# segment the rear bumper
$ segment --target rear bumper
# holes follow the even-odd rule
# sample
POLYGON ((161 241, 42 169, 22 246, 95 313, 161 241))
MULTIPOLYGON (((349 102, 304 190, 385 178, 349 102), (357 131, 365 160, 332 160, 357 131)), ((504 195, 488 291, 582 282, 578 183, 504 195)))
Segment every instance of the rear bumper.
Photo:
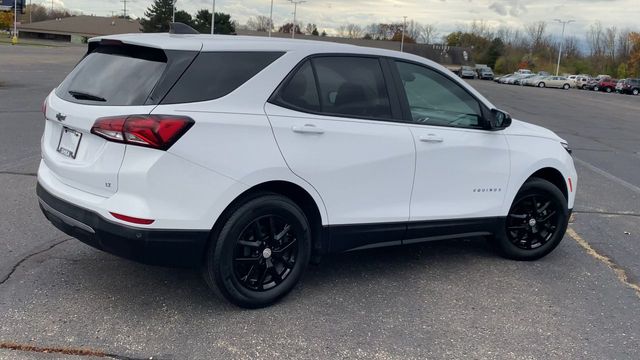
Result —
POLYGON ((107 220, 95 212, 82 208, 56 197, 47 191, 38 183, 36 191, 40 203, 40 207, 47 219, 56 227, 67 234, 93 247, 118 256, 143 263, 154 265, 189 267, 201 264, 209 235, 209 231, 195 230, 143 229, 115 223, 107 220))

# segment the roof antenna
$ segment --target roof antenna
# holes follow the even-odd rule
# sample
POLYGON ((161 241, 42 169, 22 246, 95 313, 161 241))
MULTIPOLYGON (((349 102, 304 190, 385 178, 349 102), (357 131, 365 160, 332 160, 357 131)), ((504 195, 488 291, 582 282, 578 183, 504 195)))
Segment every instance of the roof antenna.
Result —
POLYGON ((170 23, 170 28, 169 33, 172 34, 200 34, 198 31, 187 25, 183 23, 177 22, 174 22, 170 23))

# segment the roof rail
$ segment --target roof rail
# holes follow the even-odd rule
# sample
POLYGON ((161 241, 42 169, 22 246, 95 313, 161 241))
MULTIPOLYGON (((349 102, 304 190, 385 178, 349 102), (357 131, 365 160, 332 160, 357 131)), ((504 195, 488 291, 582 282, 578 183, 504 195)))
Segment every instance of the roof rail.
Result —
POLYGON ((199 34, 199 32, 188 25, 178 22, 173 22, 171 23, 170 24, 170 28, 169 33, 172 34, 199 34))

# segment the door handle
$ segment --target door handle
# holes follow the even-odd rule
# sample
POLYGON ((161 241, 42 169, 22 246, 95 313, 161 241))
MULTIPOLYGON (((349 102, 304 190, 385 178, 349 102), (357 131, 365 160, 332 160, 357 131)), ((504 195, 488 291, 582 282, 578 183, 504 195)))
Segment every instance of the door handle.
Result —
POLYGON ((441 137, 439 137, 434 134, 429 134, 425 136, 425 135, 420 136, 419 138, 421 142, 434 143, 440 143, 444 141, 445 140, 441 137))
POLYGON ((296 133, 317 134, 323 134, 324 130, 312 124, 306 124, 303 126, 292 126, 292 131, 296 133))

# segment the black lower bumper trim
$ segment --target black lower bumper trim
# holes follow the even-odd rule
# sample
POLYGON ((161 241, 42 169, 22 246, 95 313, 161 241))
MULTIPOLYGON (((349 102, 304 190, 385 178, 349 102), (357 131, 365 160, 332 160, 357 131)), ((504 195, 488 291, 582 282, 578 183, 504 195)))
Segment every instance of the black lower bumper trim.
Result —
POLYGON ((205 230, 173 230, 137 228, 115 223, 105 219, 97 213, 77 206, 56 197, 48 192, 38 183, 36 191, 40 202, 40 207, 47 219, 56 227, 67 234, 91 246, 109 253, 132 260, 153 265, 190 267, 200 265, 205 251, 210 232, 205 230))

